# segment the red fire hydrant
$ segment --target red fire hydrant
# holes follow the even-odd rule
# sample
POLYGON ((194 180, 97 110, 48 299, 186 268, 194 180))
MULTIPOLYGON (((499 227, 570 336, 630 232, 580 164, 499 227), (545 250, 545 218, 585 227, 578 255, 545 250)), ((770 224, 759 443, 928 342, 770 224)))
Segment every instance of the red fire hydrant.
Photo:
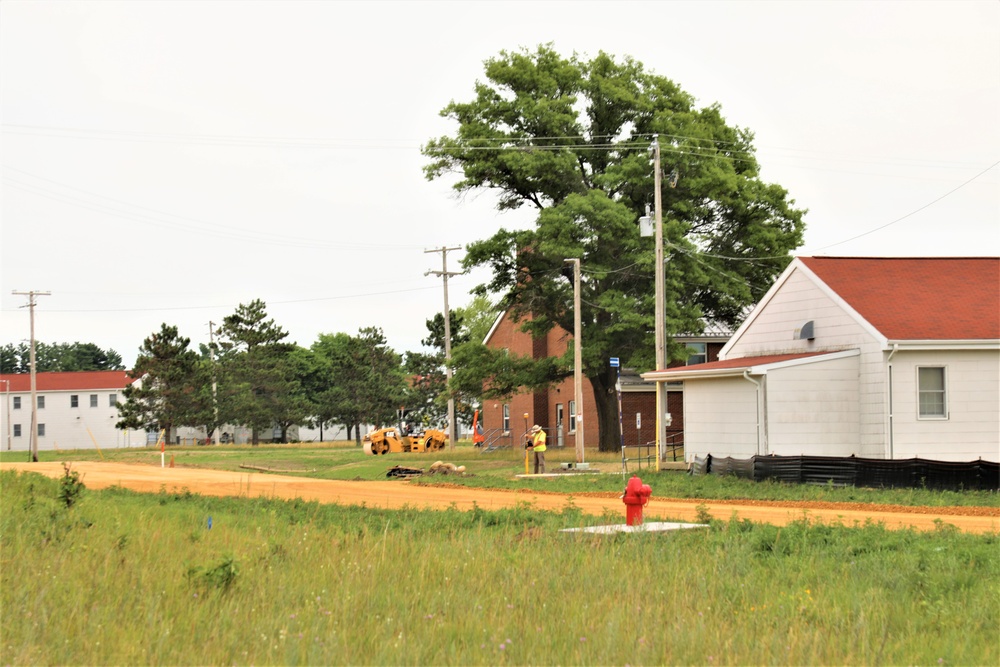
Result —
POLYGON ((626 521, 627 525, 639 525, 643 523, 643 516, 642 507, 647 503, 651 493, 651 487, 642 483, 641 479, 637 476, 633 475, 628 482, 622 497, 624 504, 626 504, 626 521))

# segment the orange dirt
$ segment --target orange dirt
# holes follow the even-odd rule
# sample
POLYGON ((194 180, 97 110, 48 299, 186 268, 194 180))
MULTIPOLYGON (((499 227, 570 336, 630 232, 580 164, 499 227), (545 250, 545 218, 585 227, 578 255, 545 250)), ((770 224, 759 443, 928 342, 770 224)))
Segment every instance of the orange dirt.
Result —
MULTIPOLYGON (((567 494, 526 490, 519 491, 475 489, 453 484, 418 485, 405 481, 333 481, 273 474, 189 468, 163 468, 146 465, 92 462, 74 462, 71 467, 81 474, 86 487, 96 489, 118 486, 141 492, 174 492, 186 490, 197 494, 219 496, 264 496, 286 499, 299 498, 327 503, 350 504, 392 509, 404 507, 469 510, 475 505, 487 510, 513 507, 520 503, 528 503, 540 509, 561 510, 571 503, 585 513, 620 515, 624 524, 624 507, 618 494, 596 493, 567 494)), ((935 529, 938 520, 970 533, 1000 532, 1000 507, 918 507, 797 501, 732 501, 658 498, 654 495, 644 509, 646 520, 695 521, 698 506, 704 506, 714 518, 726 520, 735 515, 740 519, 780 525, 806 517, 813 521, 851 525, 874 521, 892 529, 909 527, 921 530, 935 529)), ((55 478, 63 476, 62 463, 0 463, 0 470, 16 470, 37 472, 55 478)))

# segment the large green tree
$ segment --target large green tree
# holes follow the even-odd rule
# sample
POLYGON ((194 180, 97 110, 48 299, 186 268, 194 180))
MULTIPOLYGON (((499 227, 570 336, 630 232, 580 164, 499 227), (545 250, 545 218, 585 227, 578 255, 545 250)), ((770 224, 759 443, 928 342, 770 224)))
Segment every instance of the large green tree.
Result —
MULTIPOLYGON (((637 221, 653 203, 654 177, 649 148, 657 141, 663 157, 663 233, 667 250, 665 331, 670 334, 699 332, 706 318, 736 324, 746 308, 762 295, 802 240, 802 215, 782 187, 761 180, 751 131, 726 124, 718 104, 698 108, 693 97, 668 78, 649 72, 639 62, 602 53, 591 59, 561 56, 549 45, 530 51, 505 52, 485 62, 485 79, 476 83, 473 100, 448 104, 441 113, 458 124, 456 133, 429 141, 422 149, 431 162, 424 169, 429 180, 458 173, 455 189, 460 193, 487 189, 497 194, 500 211, 528 206, 538 211, 531 229, 504 229, 468 247, 464 267, 486 266, 493 277, 478 289, 479 294, 495 294, 533 336, 542 336, 555 325, 573 331, 572 282, 564 260, 578 257, 582 263, 583 371, 592 383, 599 417, 600 448, 613 450, 618 443, 615 374, 607 362, 613 356, 642 371, 654 364, 654 249, 652 240, 640 236, 637 221)), ((476 373, 494 395, 510 390, 513 383, 528 389, 557 381, 571 372, 572 349, 562 359, 533 362, 483 350, 463 351, 467 386, 475 383, 467 375, 476 373)))
POLYGON ((354 430, 356 442, 361 445, 361 424, 383 425, 396 423, 396 410, 405 403, 406 385, 401 356, 389 347, 382 331, 376 327, 361 328, 357 337, 345 333, 321 334, 310 348, 323 363, 330 382, 326 390, 315 396, 316 410, 322 422, 343 424, 354 430))
POLYGON ((258 445, 261 432, 276 426, 281 428, 281 441, 286 441, 288 426, 303 423, 308 419, 311 408, 299 381, 299 368, 293 355, 296 345, 285 341, 288 334, 267 315, 265 303, 259 299, 246 304, 240 304, 234 313, 225 317, 219 331, 219 393, 220 421, 248 425, 251 429, 251 442, 258 445))
POLYGON ((124 388, 122 392, 124 401, 119 404, 119 420, 117 427, 152 431, 165 430, 168 438, 173 427, 202 425, 211 422, 212 407, 210 393, 205 389, 206 373, 198 354, 189 348, 190 339, 179 335, 177 328, 163 323, 159 332, 152 333, 143 342, 133 368, 128 376, 138 381, 124 388))

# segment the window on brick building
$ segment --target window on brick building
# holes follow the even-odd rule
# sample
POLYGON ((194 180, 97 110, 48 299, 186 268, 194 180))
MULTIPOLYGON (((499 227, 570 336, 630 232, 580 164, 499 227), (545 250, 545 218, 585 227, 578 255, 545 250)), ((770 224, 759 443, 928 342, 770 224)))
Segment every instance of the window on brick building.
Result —
POLYGON ((705 363, 707 362, 707 343, 688 343, 687 346, 688 356, 686 364, 687 366, 705 363))
POLYGON ((502 421, 502 429, 505 433, 510 431, 510 407, 507 403, 503 406, 502 421))
POLYGON ((569 433, 575 433, 576 431, 577 416, 576 411, 576 405, 575 401, 569 401, 568 405, 569 413, 569 433))

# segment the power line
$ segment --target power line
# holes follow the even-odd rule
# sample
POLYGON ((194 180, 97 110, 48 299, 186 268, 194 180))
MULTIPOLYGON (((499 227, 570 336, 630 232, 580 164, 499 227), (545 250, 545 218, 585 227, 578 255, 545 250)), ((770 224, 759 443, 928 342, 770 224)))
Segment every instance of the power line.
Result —
POLYGON ((928 203, 892 221, 858 235, 852 237, 841 241, 818 248, 813 252, 816 252, 852 241, 888 227, 908 218, 942 200, 974 181, 1000 164, 999 160, 963 183, 928 203))
MULTIPOLYGON (((57 309, 47 310, 48 313, 119 313, 142 312, 179 311, 188 311, 235 308, 231 303, 223 305, 163 307, 155 307, 108 309, 57 309)), ((435 287, 417 287, 407 289, 373 292, 303 299, 268 301, 268 305, 281 305, 341 300, 389 295, 429 290, 435 287)), ((4 312, 13 312, 9 309, 4 309, 4 312)))
POLYGON ((94 198, 106 200, 113 203, 107 204, 97 201, 90 201, 8 176, 1 177, 5 183, 15 188, 34 195, 99 213, 170 229, 211 235, 228 240, 238 240, 299 248, 318 248, 340 249, 345 247, 376 248, 390 247, 408 249, 419 247, 415 245, 390 245, 383 243, 353 243, 315 238, 290 236, 244 229, 161 211, 92 192, 5 165, 4 169, 94 198), (134 212, 121 208, 115 204, 133 208, 150 213, 134 212), (174 218, 180 222, 162 219, 161 217, 174 218))

